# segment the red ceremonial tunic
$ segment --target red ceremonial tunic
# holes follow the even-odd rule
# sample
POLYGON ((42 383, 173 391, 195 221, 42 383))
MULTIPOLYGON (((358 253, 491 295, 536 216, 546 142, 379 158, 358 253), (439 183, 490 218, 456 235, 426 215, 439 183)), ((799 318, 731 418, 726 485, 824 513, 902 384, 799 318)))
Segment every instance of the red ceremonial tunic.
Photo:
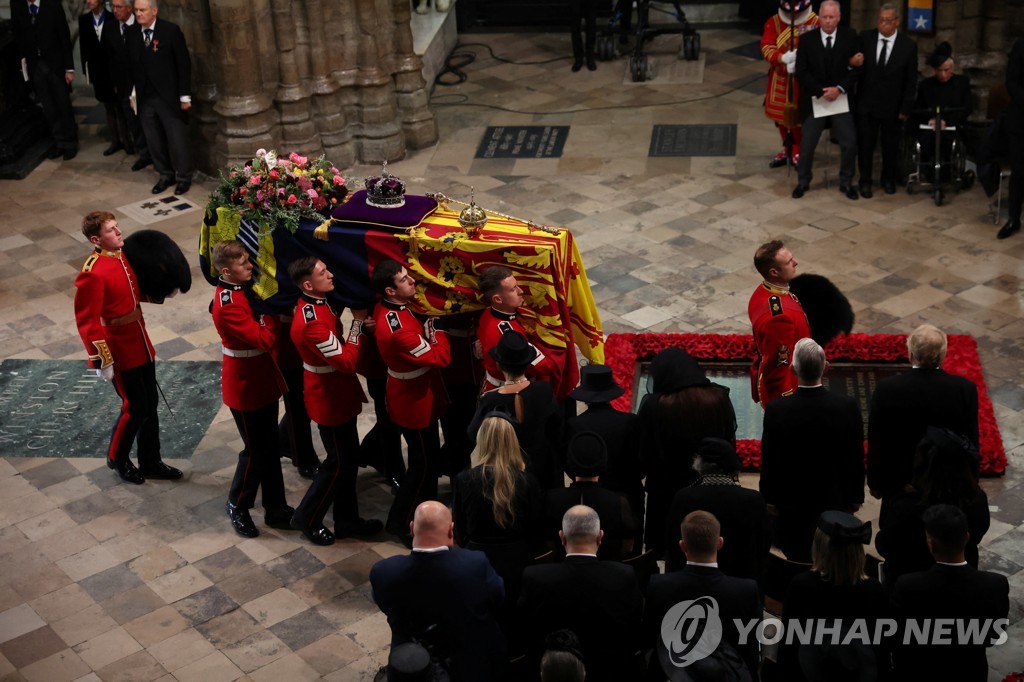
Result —
POLYGON ((426 333, 423 325, 406 306, 385 300, 375 307, 373 315, 376 324, 375 333, 380 354, 388 368, 386 394, 388 413, 392 421, 400 427, 411 429, 426 429, 443 414, 447 403, 446 394, 439 369, 450 363, 450 346, 447 334, 440 330, 430 336, 426 333))
POLYGON ((285 382, 273 358, 279 327, 276 317, 263 315, 255 317, 243 286, 220 280, 211 307, 213 321, 222 341, 222 394, 224 403, 230 408, 241 411, 254 411, 278 400, 287 389, 285 382))
POLYGON ((786 288, 775 287, 765 281, 752 294, 748 306, 748 313, 752 328, 753 336, 759 355, 754 361, 751 371, 752 387, 754 400, 764 406, 775 398, 792 393, 798 385, 797 377, 791 370, 791 360, 794 347, 798 340, 810 336, 809 324, 805 313, 796 297, 786 288))
POLYGON ((97 369, 113 363, 116 372, 141 366, 155 359, 155 351, 146 331, 140 303, 145 299, 139 288, 137 277, 121 251, 111 251, 98 248, 87 259, 75 280, 76 292, 74 300, 76 324, 89 356, 90 365, 97 369))
POLYGON ((307 412, 313 421, 322 426, 335 426, 344 424, 358 415, 367 399, 355 374, 361 347, 361 321, 355 321, 346 340, 340 320, 324 299, 311 297, 304 294, 298 300, 291 328, 291 338, 302 360, 304 371, 304 396, 307 412))
POLYGON ((489 307, 482 312, 477 329, 477 337, 481 343, 483 356, 482 360, 485 373, 483 393, 501 386, 504 381, 504 376, 490 352, 498 343, 503 334, 510 331, 516 331, 523 334, 537 351, 537 355, 526 373, 529 377, 546 381, 557 389, 559 374, 556 364, 538 348, 517 318, 515 313, 504 313, 489 307))
POLYGON ((787 101, 799 103, 798 81, 793 77, 793 87, 792 100, 788 100, 788 90, 790 77, 786 65, 778 58, 784 53, 798 47, 802 34, 819 26, 819 17, 811 10, 807 19, 802 23, 796 24, 796 34, 791 45, 791 28, 789 23, 781 19, 778 12, 765 22, 761 43, 761 51, 765 59, 770 65, 769 77, 764 105, 767 117, 779 123, 783 123, 783 108, 787 101))

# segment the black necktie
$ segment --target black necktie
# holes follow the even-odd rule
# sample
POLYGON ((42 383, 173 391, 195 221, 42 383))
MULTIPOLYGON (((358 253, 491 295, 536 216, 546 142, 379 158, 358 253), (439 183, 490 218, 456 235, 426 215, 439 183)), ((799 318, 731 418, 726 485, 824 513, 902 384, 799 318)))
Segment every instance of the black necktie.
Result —
POLYGON ((826 50, 831 50, 832 48, 832 36, 827 36, 826 39, 826 50))
POLYGON ((29 8, 31 16, 31 20, 33 24, 36 19, 39 9, 38 5, 33 2, 29 4, 29 8))
POLYGON ((153 33, 152 29, 145 29, 144 33, 145 35, 145 46, 148 47, 151 45, 152 37, 152 33, 153 33))
POLYGON ((121 22, 120 27, 120 33, 122 37, 124 36, 126 29, 126 24, 121 22))
POLYGON ((883 67, 886 65, 888 50, 889 39, 882 39, 882 48, 881 53, 879 59, 879 66, 883 67))

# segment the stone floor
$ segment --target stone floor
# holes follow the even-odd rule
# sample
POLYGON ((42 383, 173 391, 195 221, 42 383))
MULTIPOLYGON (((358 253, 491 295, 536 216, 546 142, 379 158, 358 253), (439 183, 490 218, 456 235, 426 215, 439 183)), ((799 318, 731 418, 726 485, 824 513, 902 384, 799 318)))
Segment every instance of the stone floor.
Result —
MULTIPOLYGON (((688 85, 631 84, 623 60, 600 64, 597 72, 570 73, 566 35, 520 34, 463 37, 463 41, 486 42, 511 63, 495 61, 480 47, 465 84, 437 88, 433 102, 443 143, 390 165, 416 193, 440 191, 467 198, 471 185, 483 207, 574 230, 607 331, 748 332, 745 303, 758 278, 750 263, 755 246, 772 237, 783 237, 801 262, 801 271, 827 275, 848 295, 857 313, 856 332, 905 333, 923 321, 975 336, 1011 465, 1005 477, 983 482, 992 502, 992 526, 983 543, 983 566, 1010 575, 1012 598, 1010 642, 989 652, 995 681, 1024 662, 1024 394, 1024 319, 1021 282, 1024 272, 1024 235, 999 242, 980 188, 954 196, 939 209, 926 196, 898 194, 851 202, 825 184, 823 147, 813 188, 800 202, 788 197, 796 178, 785 169, 768 170, 765 161, 779 149, 777 135, 760 110, 764 66, 743 54, 758 37, 741 30, 706 30, 703 83, 688 85), (737 123, 738 155, 712 158, 647 158, 651 126, 660 123, 737 123), (561 159, 474 159, 486 125, 557 124, 573 127, 561 159)), ((184 482, 120 485, 99 458, 15 457, 0 460, 0 678, 7 680, 257 680, 298 679, 369 680, 384 659, 390 631, 370 599, 367 572, 376 560, 405 550, 388 539, 313 547, 293 533, 265 529, 257 540, 234 535, 221 508, 240 441, 228 413, 222 409, 194 453, 166 453, 187 474, 184 482)), ((134 174, 125 155, 101 156, 107 145, 89 111, 89 91, 75 89, 84 120, 82 152, 72 162, 46 161, 24 181, 0 183, 0 357, 82 359, 72 313, 73 279, 89 249, 78 229, 83 213, 145 200, 156 177, 151 169, 134 174)), ((161 361, 219 359, 219 347, 206 309, 211 293, 196 271, 193 291, 145 311, 161 361)), ((199 211, 158 223, 196 263, 199 211)), ((360 476, 364 515, 381 517, 391 497, 368 470, 360 476)), ((655 69, 670 67, 678 46, 669 35, 653 44, 655 69)), ((287 470, 289 499, 298 502, 305 482, 287 470)), ((200 204, 213 182, 199 180, 188 196, 200 204)), ((354 181, 375 169, 349 169, 354 181)), ((121 226, 129 232, 140 225, 122 217, 121 226)))

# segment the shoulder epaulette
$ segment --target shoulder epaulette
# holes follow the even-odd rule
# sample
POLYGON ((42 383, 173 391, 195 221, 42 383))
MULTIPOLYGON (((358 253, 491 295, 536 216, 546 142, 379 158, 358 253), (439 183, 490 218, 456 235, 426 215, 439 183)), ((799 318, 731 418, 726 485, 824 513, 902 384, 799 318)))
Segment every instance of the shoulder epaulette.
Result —
POLYGON ((773 295, 769 297, 769 305, 772 316, 776 316, 783 313, 783 309, 781 301, 781 297, 778 295, 773 295))
POLYGON ((226 289, 222 289, 220 296, 220 302, 221 306, 230 304, 232 300, 232 296, 231 291, 226 289))
POLYGON ((309 322, 316 319, 315 309, 313 304, 307 304, 303 306, 303 316, 305 321, 309 322))
POLYGON ((90 272, 95 263, 99 260, 100 255, 94 252, 87 258, 82 268, 82 272, 90 272))
POLYGON ((386 316, 386 319, 390 328, 392 332, 396 331, 402 327, 400 318, 396 311, 389 311, 386 316))

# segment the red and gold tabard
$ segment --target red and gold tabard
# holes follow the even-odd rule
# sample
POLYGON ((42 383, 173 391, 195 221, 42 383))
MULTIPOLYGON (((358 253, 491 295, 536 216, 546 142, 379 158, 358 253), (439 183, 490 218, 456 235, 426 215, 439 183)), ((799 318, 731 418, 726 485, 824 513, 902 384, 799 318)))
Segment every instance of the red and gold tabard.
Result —
POLYGON ((789 74, 785 63, 779 59, 782 54, 798 47, 802 34, 819 26, 819 17, 808 8, 806 20, 802 15, 797 17, 794 37, 788 18, 784 19, 780 16, 782 9, 766 21, 761 42, 761 51, 764 58, 770 65, 769 77, 764 105, 767 117, 779 123, 783 123, 783 108, 787 102, 799 103, 798 81, 793 77, 793 86, 792 99, 788 98, 789 80, 794 74, 789 74))
POLYGON ((74 300, 76 324, 89 356, 90 366, 97 369, 113 364, 116 372, 141 366, 155 359, 155 351, 146 331, 140 303, 146 299, 139 289, 137 277, 121 251, 111 251, 98 248, 87 259, 75 280, 76 292, 74 300))
POLYGON ((748 313, 752 328, 753 338, 759 354, 751 367, 752 396, 763 407, 775 398, 792 393, 797 387, 797 377, 791 370, 792 353, 796 343, 801 338, 810 337, 810 328, 805 312, 797 299, 788 289, 762 282, 751 296, 748 306, 748 313))
POLYGON ((433 332, 417 319, 407 306, 384 300, 374 308, 375 333, 380 354, 388 368, 386 394, 388 413, 392 421, 400 427, 411 429, 424 429, 441 417, 447 405, 447 398, 439 368, 446 366, 450 361, 450 347, 447 334, 441 330, 433 332))
POLYGON ((288 388, 273 358, 273 354, 280 330, 277 319, 269 315, 254 316, 250 303, 243 286, 221 280, 211 305, 213 321, 222 341, 222 394, 224 403, 230 408, 241 411, 253 411, 277 401, 288 388))
POLYGON ((304 395, 307 412, 312 420, 320 425, 335 426, 346 423, 358 415, 367 399, 355 374, 362 346, 362 321, 353 321, 349 336, 345 338, 340 320, 325 299, 303 295, 298 299, 291 328, 291 338, 302 360, 304 369, 304 395))
POLYGON ((482 345, 483 357, 482 361, 485 372, 483 391, 485 392, 501 386, 504 380, 504 376, 489 351, 497 345, 503 334, 512 331, 522 333, 537 351, 537 356, 526 372, 527 376, 549 382, 554 388, 559 386, 558 380, 559 376, 558 367, 542 351, 527 332, 514 313, 504 313, 489 307, 482 312, 477 329, 477 337, 482 345))

